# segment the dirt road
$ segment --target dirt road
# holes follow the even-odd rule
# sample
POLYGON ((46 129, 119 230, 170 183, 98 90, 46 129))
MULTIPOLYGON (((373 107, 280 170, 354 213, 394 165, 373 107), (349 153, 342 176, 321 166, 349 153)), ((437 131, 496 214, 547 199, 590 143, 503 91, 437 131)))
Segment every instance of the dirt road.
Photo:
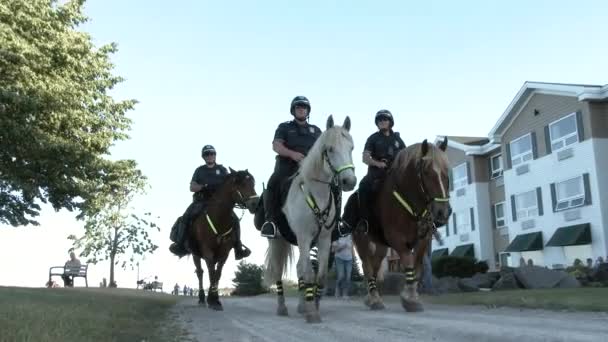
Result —
POLYGON ((296 311, 297 298, 288 298, 289 317, 279 317, 275 315, 275 299, 270 296, 257 297, 224 299, 224 312, 217 312, 196 305, 193 298, 184 299, 175 309, 179 319, 195 341, 266 341, 270 342, 303 341, 378 341, 382 342, 397 341, 512 341, 516 342, 541 341, 605 341, 608 335, 608 313, 585 313, 553 312, 541 310, 473 307, 462 307, 427 305, 425 313, 405 313, 398 302, 387 302, 387 310, 371 312, 358 300, 345 301, 328 298, 322 300, 321 314, 323 322, 319 324, 307 324, 296 311))

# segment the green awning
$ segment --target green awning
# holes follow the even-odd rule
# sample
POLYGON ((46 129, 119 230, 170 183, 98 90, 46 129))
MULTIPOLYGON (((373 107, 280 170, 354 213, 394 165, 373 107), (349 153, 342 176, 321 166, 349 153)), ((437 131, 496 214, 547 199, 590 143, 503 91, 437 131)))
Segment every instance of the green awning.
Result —
POLYGON ((513 241, 509 244, 505 250, 505 252, 514 252, 535 251, 543 249, 543 245, 542 232, 534 232, 525 234, 517 235, 513 241))
POLYGON ((458 246, 452 251, 451 256, 462 257, 469 257, 473 258, 474 256, 474 245, 472 244, 468 244, 464 245, 458 246))
POLYGON ((433 251, 432 250, 431 259, 434 259, 445 256, 448 256, 448 248, 440 248, 442 249, 437 249, 433 251))
POLYGON ((591 244, 591 237, 590 226, 589 222, 584 224, 575 225, 564 227, 558 228, 546 245, 547 246, 567 246, 582 245, 591 244))

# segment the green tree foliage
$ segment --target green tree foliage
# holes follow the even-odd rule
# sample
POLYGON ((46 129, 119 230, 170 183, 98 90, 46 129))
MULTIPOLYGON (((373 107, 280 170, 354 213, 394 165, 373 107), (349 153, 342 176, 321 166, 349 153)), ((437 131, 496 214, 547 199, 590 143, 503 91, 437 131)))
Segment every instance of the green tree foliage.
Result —
POLYGON ((140 217, 133 213, 134 209, 130 205, 135 196, 143 194, 146 186, 146 178, 136 168, 133 161, 118 161, 119 168, 109 175, 98 193, 95 205, 100 209, 93 214, 85 217, 85 233, 80 237, 71 235, 67 238, 72 240, 74 248, 81 251, 80 256, 89 258, 87 262, 94 264, 103 260, 110 260, 110 284, 114 284, 114 272, 115 265, 119 265, 119 259, 123 257, 121 267, 125 269, 128 265, 132 268, 137 257, 153 252, 159 247, 152 242, 148 231, 155 229, 159 231, 157 224, 151 221, 151 213, 146 213, 140 217))
POLYGON ((118 50, 115 43, 95 47, 89 34, 76 30, 87 19, 82 13, 84 0, 59 1, 53 0, 0 0, 0 223, 7 223, 14 226, 36 224, 35 217, 39 215, 40 203, 49 203, 57 210, 62 208, 79 211, 79 219, 97 210, 95 198, 98 191, 112 174, 130 164, 111 161, 106 158, 113 143, 128 138, 126 132, 132 123, 124 114, 135 106, 136 100, 116 101, 108 92, 124 79, 112 73, 114 67, 109 57, 118 50))
POLYGON ((268 292, 268 290, 262 285, 263 275, 263 270, 262 266, 251 264, 242 261, 237 265, 237 269, 233 283, 235 289, 232 293, 232 295, 239 296, 253 296, 268 292))

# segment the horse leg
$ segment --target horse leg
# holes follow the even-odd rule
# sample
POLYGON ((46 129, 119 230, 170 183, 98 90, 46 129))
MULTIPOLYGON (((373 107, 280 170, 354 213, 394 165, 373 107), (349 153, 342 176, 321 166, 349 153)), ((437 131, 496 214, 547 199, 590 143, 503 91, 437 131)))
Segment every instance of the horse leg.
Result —
POLYGON ((299 277, 298 280, 298 300, 297 311, 300 315, 305 313, 304 304, 305 306, 305 283, 303 277, 299 277))
POLYGON ((222 311, 223 307, 219 299, 219 295, 218 291, 219 283, 221 276, 222 270, 227 258, 229 251, 229 249, 227 254, 219 260, 217 261, 213 282, 214 295, 215 301, 215 305, 211 308, 218 311, 222 311))
POLYGON ((219 303, 218 294, 215 280, 216 276, 215 261, 210 261, 206 260, 206 262, 209 274, 209 280, 210 284, 209 291, 207 299, 207 303, 208 307, 214 310, 221 310, 221 306, 219 303))
POLYGON ((385 306, 380 295, 376 282, 379 281, 381 282, 383 277, 382 270, 382 263, 386 255, 388 248, 385 246, 376 244, 375 252, 370 255, 370 262, 372 270, 372 275, 368 280, 368 293, 370 297, 370 309, 375 310, 381 310, 385 309, 385 306))
POLYGON ((297 264, 298 276, 303 278, 305 290, 304 299, 304 314, 308 323, 317 323, 321 322, 319 314, 314 303, 316 276, 311 263, 310 258, 311 236, 301 236, 304 234, 299 234, 298 236, 299 252, 300 250, 299 259, 297 264))
POLYGON ((203 271, 201 262, 201 258, 193 255, 193 260, 196 267, 196 273, 198 278, 199 284, 199 299, 198 303, 201 305, 205 305, 205 294, 203 286, 203 275, 204 271, 203 271))
POLYGON ((277 315, 280 316, 288 316, 288 311, 285 302, 284 292, 282 280, 278 280, 276 283, 277 289, 277 315))
POLYGON ((317 244, 318 250, 317 258, 318 264, 318 271, 316 275, 317 280, 316 285, 315 302, 317 311, 319 310, 321 295, 323 289, 325 285, 328 268, 328 263, 331 245, 331 231, 325 230, 320 234, 319 240, 317 244))
POLYGON ((424 311, 423 306, 419 299, 417 289, 417 283, 416 272, 414 266, 415 256, 414 254, 415 250, 408 249, 400 252, 400 259, 403 265, 405 265, 405 272, 406 282, 400 295, 403 308, 409 312, 415 312, 424 311))

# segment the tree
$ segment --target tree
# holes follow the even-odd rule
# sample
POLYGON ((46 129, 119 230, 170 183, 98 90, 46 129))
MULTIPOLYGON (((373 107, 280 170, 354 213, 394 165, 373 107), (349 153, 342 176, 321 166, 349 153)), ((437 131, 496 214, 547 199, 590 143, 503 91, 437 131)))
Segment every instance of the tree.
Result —
POLYGON ((37 225, 35 218, 41 209, 39 203, 50 203, 54 209, 78 210, 80 220, 89 212, 98 211, 94 200, 100 184, 121 165, 106 158, 113 143, 128 138, 127 132, 132 121, 124 115, 136 105, 136 100, 116 101, 107 93, 124 79, 112 73, 114 67, 109 56, 118 50, 115 43, 95 47, 89 34, 76 29, 88 19, 82 13, 84 0, 70 0, 61 5, 55 0, 11 0, 0 3, 0 222, 15 226, 32 224, 37 225))
POLYGON ((235 289, 232 293, 232 295, 239 296, 251 296, 266 293, 267 289, 262 285, 263 275, 263 270, 262 266, 251 264, 242 261, 237 265, 237 269, 233 282, 235 289))
POLYGON ((135 196, 143 194, 146 186, 146 179, 136 167, 135 162, 128 160, 117 161, 117 170, 106 177, 106 181, 101 185, 94 206, 100 209, 96 212, 87 216, 85 220, 85 234, 79 238, 72 234, 67 238, 72 240, 74 248, 81 250, 80 257, 88 257, 87 263, 94 263, 104 260, 110 260, 110 269, 109 284, 115 284, 114 273, 115 265, 118 265, 120 256, 130 253, 130 257, 122 262, 121 268, 133 267, 136 257, 154 252, 158 247, 150 239, 149 230, 154 229, 159 230, 158 225, 150 220, 151 213, 146 213, 141 217, 133 213, 133 209, 129 206, 135 196))

